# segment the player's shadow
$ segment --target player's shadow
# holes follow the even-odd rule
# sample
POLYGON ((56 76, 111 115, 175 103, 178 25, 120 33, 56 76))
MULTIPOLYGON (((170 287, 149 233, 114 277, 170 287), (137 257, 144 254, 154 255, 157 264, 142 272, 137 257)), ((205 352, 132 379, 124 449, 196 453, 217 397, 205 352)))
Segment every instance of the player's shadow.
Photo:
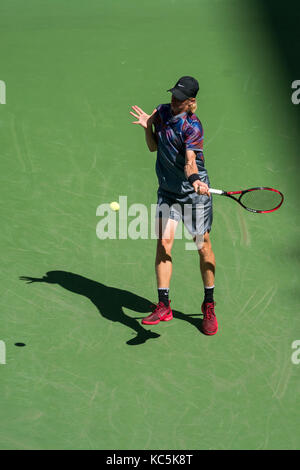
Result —
POLYGON ((203 334, 202 327, 202 314, 183 314, 183 313, 176 310, 173 310, 172 309, 174 318, 176 318, 185 321, 189 323, 196 328, 199 332, 203 334))
MULTIPOLYGON (((139 313, 146 313, 151 312, 153 305, 150 301, 128 291, 108 286, 103 284, 73 273, 64 271, 49 271, 41 278, 36 278, 25 276, 20 276, 20 279, 29 283, 40 282, 53 284, 57 284, 66 289, 77 294, 82 295, 90 299, 103 317, 111 321, 120 323, 136 332, 136 336, 127 342, 128 345, 136 345, 144 343, 148 340, 160 337, 160 335, 144 328, 137 320, 143 317, 134 318, 129 316, 124 313, 123 308, 124 307, 139 313)), ((177 311, 173 311, 174 317, 188 322, 201 331, 201 319, 196 319, 177 311)))

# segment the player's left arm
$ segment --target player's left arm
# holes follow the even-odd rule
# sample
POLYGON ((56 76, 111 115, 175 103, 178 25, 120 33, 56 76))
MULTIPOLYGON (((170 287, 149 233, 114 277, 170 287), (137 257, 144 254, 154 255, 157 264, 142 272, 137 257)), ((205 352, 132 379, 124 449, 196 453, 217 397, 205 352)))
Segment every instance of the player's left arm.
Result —
MULTIPOLYGON (((186 150, 185 157, 185 161, 184 172, 187 179, 193 175, 198 175, 198 168, 196 162, 196 153, 192 150, 186 150)), ((199 175, 197 179, 191 183, 193 185, 194 189, 198 194, 210 196, 209 191, 208 185, 200 180, 200 179, 199 175)), ((196 176, 192 178, 193 179, 197 178, 196 177, 196 176)))

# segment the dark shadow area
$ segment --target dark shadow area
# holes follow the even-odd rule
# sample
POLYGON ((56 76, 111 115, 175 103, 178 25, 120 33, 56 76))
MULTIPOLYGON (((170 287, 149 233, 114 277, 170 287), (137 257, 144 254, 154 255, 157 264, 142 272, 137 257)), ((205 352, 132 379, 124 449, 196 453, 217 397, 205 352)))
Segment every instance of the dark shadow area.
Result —
POLYGON ((57 284, 66 289, 77 294, 82 295, 90 299, 103 317, 111 321, 120 323, 134 331, 137 336, 126 343, 130 345, 136 345, 141 344, 152 338, 158 338, 160 335, 144 328, 140 324, 136 319, 130 317, 123 312, 123 306, 137 312, 146 313, 151 311, 151 302, 143 298, 125 290, 120 289, 107 286, 99 282, 94 281, 74 273, 62 271, 49 271, 41 278, 34 278, 21 275, 20 279, 31 283, 36 282, 40 282, 53 284, 57 284))
MULTIPOLYGON (((136 312, 147 313, 152 311, 153 303, 146 299, 128 291, 104 285, 104 284, 89 279, 74 273, 62 271, 49 271, 41 278, 36 278, 25 276, 20 276, 20 279, 29 283, 40 282, 53 284, 57 284, 66 289, 77 294, 87 297, 95 305, 102 317, 114 322, 118 322, 129 328, 135 332, 136 336, 127 342, 128 345, 138 345, 144 343, 148 340, 157 338, 161 335, 146 329, 137 321, 140 318, 132 318, 124 313, 123 307, 127 308, 136 312)), ((173 311, 174 317, 186 321, 194 326, 201 332, 201 319, 196 320, 190 315, 186 315, 177 311, 173 311)))
POLYGON ((274 42, 281 56, 282 66, 285 70, 289 79, 290 83, 296 79, 300 80, 300 63, 299 59, 300 43, 300 4, 299 0, 287 0, 284 2, 277 0, 264 0, 258 2, 260 8, 264 10, 265 23, 273 37, 274 42))
POLYGON ((174 318, 176 318, 185 321, 189 323, 193 326, 202 334, 203 334, 202 329, 202 318, 203 314, 190 314, 188 315, 178 311, 174 310, 173 309, 173 314, 174 318))
MULTIPOLYGON (((284 2, 277 0, 264 0, 258 2, 264 16, 264 23, 268 29, 273 42, 279 54, 280 60, 280 65, 283 72, 286 76, 286 99, 290 106, 294 122, 299 144, 300 128, 300 104, 293 104, 291 98, 296 89, 291 87, 293 82, 300 79, 300 62, 299 58, 300 44, 300 4, 299 0, 287 0, 284 2)), ((295 163, 299 169, 300 165, 299 158, 296 157, 295 163)))

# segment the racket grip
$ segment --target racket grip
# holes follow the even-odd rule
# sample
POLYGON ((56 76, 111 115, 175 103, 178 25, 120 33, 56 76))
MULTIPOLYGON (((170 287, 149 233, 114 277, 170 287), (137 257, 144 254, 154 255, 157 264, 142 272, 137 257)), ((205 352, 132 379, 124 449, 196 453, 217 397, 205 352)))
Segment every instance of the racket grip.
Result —
POLYGON ((213 189, 214 188, 209 188, 209 192, 212 194, 214 194, 221 195, 225 193, 223 190, 213 189))

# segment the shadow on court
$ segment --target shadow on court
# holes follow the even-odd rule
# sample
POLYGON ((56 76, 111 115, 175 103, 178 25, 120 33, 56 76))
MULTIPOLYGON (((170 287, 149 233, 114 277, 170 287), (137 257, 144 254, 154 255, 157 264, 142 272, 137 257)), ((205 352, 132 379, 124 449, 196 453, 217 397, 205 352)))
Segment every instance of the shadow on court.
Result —
MULTIPOLYGON (((151 330, 147 330, 137 321, 143 317, 133 318, 124 313, 123 308, 124 307, 139 313, 146 313, 151 312, 153 304, 148 300, 144 298, 125 290, 107 286, 99 282, 94 281, 74 273, 63 271, 49 271, 41 278, 36 278, 25 276, 20 276, 20 279, 29 283, 40 282, 53 284, 57 284, 66 289, 77 294, 82 295, 90 299, 103 317, 111 321, 120 323, 136 332, 136 337, 127 341, 127 345, 137 345, 145 343, 148 339, 154 339, 161 336, 151 330)), ((186 321, 197 328, 201 333, 201 327, 202 319, 192 318, 199 315, 186 315, 173 309, 173 314, 175 318, 186 321)))

